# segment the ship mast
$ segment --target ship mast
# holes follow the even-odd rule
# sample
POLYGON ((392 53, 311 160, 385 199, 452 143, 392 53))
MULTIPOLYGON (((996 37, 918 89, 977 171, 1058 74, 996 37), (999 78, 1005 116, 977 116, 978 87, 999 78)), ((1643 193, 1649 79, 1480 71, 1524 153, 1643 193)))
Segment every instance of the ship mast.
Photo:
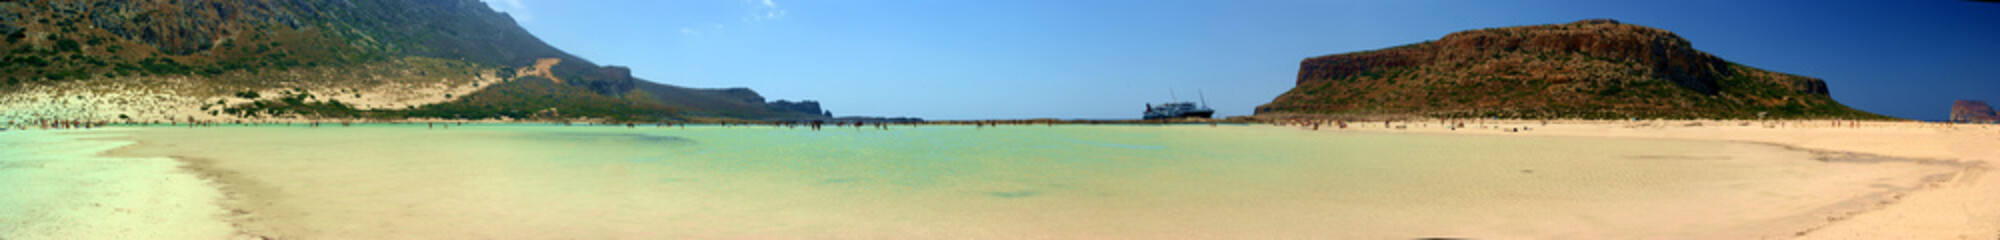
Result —
POLYGON ((1169 89, 1171 99, 1173 100, 1173 101, 1169 103, 1178 102, 1177 95, 1176 97, 1175 93, 1171 87, 1169 89))
POLYGON ((1198 89, 1198 97, 1200 97, 1200 100, 1203 108, 1207 108, 1207 103, 1205 100, 1205 96, 1202 92, 1202 91, 1198 89))

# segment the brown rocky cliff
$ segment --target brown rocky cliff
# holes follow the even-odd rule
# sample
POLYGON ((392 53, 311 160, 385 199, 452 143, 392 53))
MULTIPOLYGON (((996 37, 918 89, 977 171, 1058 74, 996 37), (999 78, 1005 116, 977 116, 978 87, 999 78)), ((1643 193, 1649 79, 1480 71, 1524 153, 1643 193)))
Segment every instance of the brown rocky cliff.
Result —
POLYGON ((1303 61, 1298 83, 1316 80, 1336 79, 1371 70, 1432 64, 1460 66, 1478 66, 1483 58, 1502 52, 1557 53, 1582 53, 1598 58, 1630 60, 1645 66, 1651 66, 1654 75, 1699 92, 1714 94, 1717 84, 1712 80, 1730 73, 1727 61, 1693 49, 1688 41, 1671 32, 1643 26, 1623 24, 1614 20, 1597 19, 1580 21, 1568 24, 1501 28, 1456 32, 1435 41, 1376 51, 1311 58, 1303 61))
POLYGON ((1376 50, 1309 58, 1302 61, 1295 88, 1256 110, 1263 112, 1455 115, 1483 115, 1563 117, 1593 116, 1607 118, 1657 116, 1737 118, 1768 111, 1781 116, 1844 116, 1874 118, 1882 116, 1847 109, 1830 98, 1824 80, 1763 70, 1737 64, 1695 49, 1689 41, 1669 31, 1610 20, 1585 20, 1571 23, 1483 29, 1458 32, 1430 41, 1376 50))
POLYGON ((1996 111, 1986 103, 1982 101, 1970 100, 1957 100, 1953 105, 1950 117, 1950 121, 1959 122, 1984 123, 2000 122, 2000 115, 1996 115, 1996 111))
POLYGON ((630 68, 622 66, 605 66, 600 68, 595 80, 590 83, 589 87, 595 91, 613 96, 621 96, 631 92, 636 89, 636 79, 632 77, 630 68))
POLYGON ((1611 20, 1586 20, 1570 24, 1494 29, 1453 33, 1434 43, 1443 49, 1441 59, 1474 59, 1499 51, 1515 51, 1545 53, 1583 53, 1594 57, 1632 61, 1644 66, 1650 66, 1654 77, 1663 78, 1698 92, 1713 94, 1716 90, 1715 79, 1726 73, 1728 63, 1716 57, 1693 49, 1686 40, 1671 32, 1642 26, 1624 24, 1611 20))

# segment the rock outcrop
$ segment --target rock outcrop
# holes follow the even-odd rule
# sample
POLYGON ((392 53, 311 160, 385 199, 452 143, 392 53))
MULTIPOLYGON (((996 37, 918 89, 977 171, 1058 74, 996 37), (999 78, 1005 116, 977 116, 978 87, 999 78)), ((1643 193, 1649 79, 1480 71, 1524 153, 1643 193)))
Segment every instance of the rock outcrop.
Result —
POLYGON ((821 114, 792 111, 771 105, 758 93, 748 88, 693 89, 641 81, 636 85, 638 89, 650 93, 653 100, 674 108, 700 110, 689 113, 701 116, 708 116, 750 119, 783 120, 812 119, 824 118, 821 114))
POLYGON ((632 91, 636 88, 635 79, 631 74, 631 70, 627 67, 621 66, 607 66, 600 68, 598 75, 600 79, 596 79, 590 83, 590 88, 598 92, 613 96, 621 96, 632 91))
POLYGON ((1256 109, 1260 113, 1286 113, 1438 116, 1443 117, 1569 117, 1602 118, 1651 117, 1691 118, 1755 118, 1759 112, 1782 118, 1809 117, 1882 118, 1878 115, 1851 109, 1832 100, 1824 80, 1773 72, 1736 64, 1697 50, 1688 41, 1669 31, 1610 20, 1585 20, 1572 23, 1484 29, 1451 33, 1437 40, 1377 50, 1308 58, 1302 61, 1295 88, 1256 109))
POLYGON ((793 102, 782 100, 771 102, 768 105, 775 109, 778 109, 784 111, 805 113, 812 114, 818 114, 825 117, 832 117, 829 111, 822 109, 818 102, 810 100, 806 100, 795 102, 793 102))
POLYGON ((1973 100, 1957 100, 1953 105, 1950 116, 1950 121, 1968 123, 2000 123, 2000 114, 1996 114, 1995 110, 1985 102, 1973 100))

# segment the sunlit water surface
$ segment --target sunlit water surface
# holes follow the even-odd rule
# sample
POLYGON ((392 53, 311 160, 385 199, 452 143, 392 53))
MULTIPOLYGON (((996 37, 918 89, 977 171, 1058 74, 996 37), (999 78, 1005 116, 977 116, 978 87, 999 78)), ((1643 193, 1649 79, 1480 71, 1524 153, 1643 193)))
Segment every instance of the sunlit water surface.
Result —
POLYGON ((535 125, 473 125, 434 129, 421 126, 145 128, 127 134, 142 146, 115 152, 124 156, 178 157, 235 196, 233 221, 253 222, 251 232, 306 238, 865 238, 1276 238, 1401 239, 1427 237, 1637 238, 1660 237, 1737 237, 1764 234, 1779 220, 1796 219, 1851 198, 1914 184, 1914 178, 1937 170, 1911 165, 1813 162, 1804 152, 1750 143, 1584 138, 1394 134, 1315 131, 1263 126, 1064 126, 833 128, 822 130, 762 127, 570 127, 535 125))

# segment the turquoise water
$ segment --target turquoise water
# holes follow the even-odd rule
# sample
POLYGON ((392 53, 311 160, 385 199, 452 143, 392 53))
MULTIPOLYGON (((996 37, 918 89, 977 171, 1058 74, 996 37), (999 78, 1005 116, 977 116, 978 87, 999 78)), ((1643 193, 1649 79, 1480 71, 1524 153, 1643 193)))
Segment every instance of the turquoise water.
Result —
POLYGON ((141 146, 114 155, 180 158, 236 199, 223 203, 248 214, 230 217, 262 235, 303 238, 855 238, 879 239, 996 238, 1335 238, 1500 237, 1537 238, 1759 237, 1765 224, 1794 218, 1859 195, 1915 183, 1929 169, 1878 164, 1842 164, 1811 161, 1805 153, 1761 144, 1627 139, 1324 132, 1261 126, 1010 126, 994 128, 943 126, 814 130, 764 127, 566 127, 535 125, 472 125, 433 130, 421 125, 371 125, 352 127, 304 127, 142 128, 128 135, 141 146))

